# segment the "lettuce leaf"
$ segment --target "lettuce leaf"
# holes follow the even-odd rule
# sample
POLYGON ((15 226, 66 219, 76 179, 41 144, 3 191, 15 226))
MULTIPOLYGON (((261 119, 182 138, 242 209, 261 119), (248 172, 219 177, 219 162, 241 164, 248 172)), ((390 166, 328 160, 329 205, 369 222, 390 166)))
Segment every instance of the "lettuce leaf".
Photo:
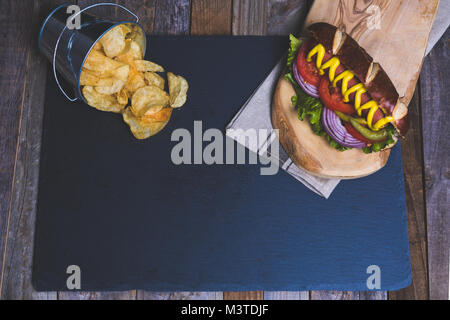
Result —
POLYGON ((290 45, 288 53, 287 63, 287 67, 291 70, 293 61, 296 59, 298 52, 303 42, 303 41, 295 37, 295 36, 291 34, 289 35, 290 41, 290 45))
POLYGON ((314 133, 325 138, 330 144, 334 148, 340 151, 345 151, 350 149, 350 148, 342 146, 337 142, 331 138, 325 130, 322 124, 321 119, 323 108, 321 101, 308 95, 297 85, 295 88, 296 90, 296 98, 292 100, 297 103, 293 105, 297 108, 299 120, 308 120, 314 133))

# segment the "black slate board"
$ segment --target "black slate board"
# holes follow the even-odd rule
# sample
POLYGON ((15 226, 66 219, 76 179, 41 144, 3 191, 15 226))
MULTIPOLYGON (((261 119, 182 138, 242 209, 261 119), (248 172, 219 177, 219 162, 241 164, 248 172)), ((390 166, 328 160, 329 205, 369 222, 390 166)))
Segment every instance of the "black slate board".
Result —
POLYGON ((177 128, 185 128, 192 132, 194 120, 203 120, 203 129, 218 128, 222 130, 283 54, 288 44, 285 37, 151 37, 147 57, 165 66, 167 70, 183 75, 189 80, 191 86, 188 103, 174 114, 170 123, 160 134, 145 141, 135 141, 119 115, 100 112, 81 103, 68 103, 57 89, 53 79, 49 78, 46 94, 33 275, 33 284, 38 291, 66 290, 66 268, 70 265, 80 265, 82 290, 114 290, 143 289, 159 291, 284 290, 366 290, 367 266, 379 265, 382 272, 382 290, 392 290, 407 286, 411 281, 400 149, 396 147, 386 168, 368 178, 342 182, 328 201, 319 197, 281 170, 276 176, 260 176, 259 165, 173 165, 169 154, 176 142, 171 142, 171 133, 177 128))

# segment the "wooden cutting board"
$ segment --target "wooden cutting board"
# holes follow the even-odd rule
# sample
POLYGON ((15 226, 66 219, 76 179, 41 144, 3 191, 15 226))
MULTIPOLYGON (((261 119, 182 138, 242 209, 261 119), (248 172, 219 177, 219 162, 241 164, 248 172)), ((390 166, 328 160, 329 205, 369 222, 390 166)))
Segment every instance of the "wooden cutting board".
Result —
MULTIPOLYGON (((427 45, 429 35, 438 8, 439 0, 316 0, 313 5, 306 19, 305 27, 317 22, 326 22, 336 26, 354 38, 384 69, 394 84, 403 102, 408 105, 412 98, 419 75, 427 45)), ((334 149, 322 138, 315 136, 306 121, 299 121, 289 99, 284 99, 283 95, 293 95, 293 90, 289 83, 280 79, 274 98, 272 110, 272 121, 275 128, 279 130, 279 137, 281 143, 296 165, 318 176, 330 178, 350 179, 365 176, 375 172, 385 165, 389 157, 390 150, 368 155, 357 149, 343 152, 339 152, 334 149)))
POLYGON ((286 151, 297 166, 315 175, 326 178, 352 179, 366 176, 376 171, 385 166, 390 154, 390 150, 386 150, 381 152, 366 155, 359 149, 353 149, 341 152, 331 147, 327 141, 322 137, 316 135, 312 132, 309 122, 305 121, 299 121, 297 111, 292 107, 291 98, 295 93, 293 85, 282 77, 278 84, 274 98, 272 110, 272 120, 274 127, 278 129, 278 133, 281 143, 286 151))

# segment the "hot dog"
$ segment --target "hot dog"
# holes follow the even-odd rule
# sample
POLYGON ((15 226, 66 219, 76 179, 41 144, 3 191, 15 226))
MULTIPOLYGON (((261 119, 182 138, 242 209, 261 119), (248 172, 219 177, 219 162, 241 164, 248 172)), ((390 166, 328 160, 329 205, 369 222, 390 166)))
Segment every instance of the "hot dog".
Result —
MULTIPOLYGON (((398 140, 397 136, 404 136, 409 127, 407 106, 400 99, 395 87, 382 67, 351 37, 334 26, 326 23, 316 23, 307 28, 312 36, 306 41, 297 40, 298 51, 291 49, 290 55, 296 55, 293 60, 292 67, 289 62, 287 78, 296 86, 297 95, 295 102, 301 120, 308 114, 320 111, 316 104, 315 111, 305 110, 306 106, 312 105, 312 98, 318 99, 324 105, 321 111, 322 125, 325 130, 320 131, 318 123, 312 123, 314 130, 334 141, 333 146, 339 145, 341 151, 350 148, 362 148, 366 153, 380 151, 394 146, 398 140), (305 93, 312 97, 308 99, 304 97, 305 93)), ((291 48, 296 46, 291 41, 291 48)))
MULTIPOLYGON (((349 80, 348 87, 350 88, 362 82, 359 79, 355 77, 349 80)), ((369 93, 364 93, 361 97, 361 103, 364 104, 371 100, 371 97, 369 93)), ((374 116, 374 123, 383 118, 383 113, 381 110, 377 110, 374 116)), ((327 50, 324 55, 323 62, 324 63, 328 62, 333 56, 331 52, 327 50)), ((338 76, 343 73, 346 69, 341 63, 337 68, 335 72, 336 76, 338 76)), ((310 43, 305 44, 305 48, 309 48, 311 49, 316 46, 319 42, 309 39, 310 43)), ((349 96, 350 102, 353 103, 355 99, 355 93, 351 93, 349 96)), ((363 110, 362 113, 365 117, 368 114, 369 110, 363 110)), ((337 82, 338 87, 342 83, 342 79, 337 82)), ((298 59, 303 59, 302 55, 299 54, 298 59)), ((317 67, 316 69, 317 73, 318 73, 317 67)))

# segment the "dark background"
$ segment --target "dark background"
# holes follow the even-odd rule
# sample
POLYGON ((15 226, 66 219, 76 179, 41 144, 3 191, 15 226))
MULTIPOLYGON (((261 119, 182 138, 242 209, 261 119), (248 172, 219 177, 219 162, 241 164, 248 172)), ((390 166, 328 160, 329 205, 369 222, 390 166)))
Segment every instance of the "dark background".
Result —
MULTIPOLYGON (((448 166, 448 104, 449 64, 448 55, 449 35, 448 31, 425 60, 415 95, 409 107, 413 127, 402 145, 413 279, 413 284, 408 288, 395 292, 338 292, 316 291, 309 292, 179 293, 152 293, 143 291, 74 293, 35 293, 30 282, 40 155, 44 93, 49 64, 39 53, 37 47, 37 34, 43 17, 62 1, 54 0, 30 1, 10 1, 2 0, 0 18, 2 29, 2 41, 0 45, 0 155, 0 259, 1 263, 0 298, 5 299, 192 299, 198 298, 213 299, 386 299, 448 299, 448 236, 449 224, 447 195, 450 173, 448 166)), ((292 16, 299 17, 304 16, 313 1, 291 0, 259 0, 255 1, 219 0, 115 1, 136 12, 148 34, 228 34, 241 35, 286 34, 299 29, 299 23, 290 23, 292 16)), ((78 4, 83 7, 96 1, 79 0, 78 4)), ((116 15, 116 10, 107 7, 108 14, 116 15)))

